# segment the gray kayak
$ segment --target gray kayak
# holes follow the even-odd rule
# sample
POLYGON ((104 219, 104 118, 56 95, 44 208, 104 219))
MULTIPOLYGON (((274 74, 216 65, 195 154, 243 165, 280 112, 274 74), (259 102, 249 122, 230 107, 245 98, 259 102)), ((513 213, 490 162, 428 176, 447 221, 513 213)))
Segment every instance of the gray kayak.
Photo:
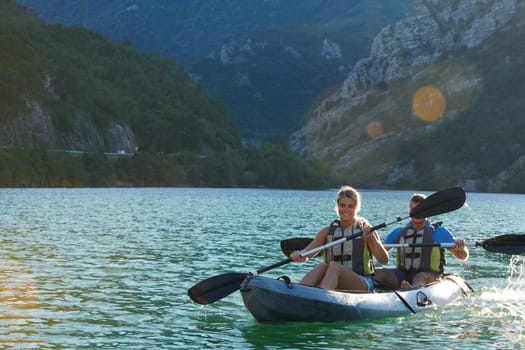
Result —
POLYGON ((240 289, 245 306, 257 321, 267 323, 296 322, 316 322, 359 321, 401 316, 414 312, 443 306, 454 302, 459 298, 466 296, 473 290, 460 276, 448 274, 438 281, 419 289, 389 291, 359 292, 332 291, 290 282, 288 278, 270 278, 258 275, 247 277, 241 285, 240 289))

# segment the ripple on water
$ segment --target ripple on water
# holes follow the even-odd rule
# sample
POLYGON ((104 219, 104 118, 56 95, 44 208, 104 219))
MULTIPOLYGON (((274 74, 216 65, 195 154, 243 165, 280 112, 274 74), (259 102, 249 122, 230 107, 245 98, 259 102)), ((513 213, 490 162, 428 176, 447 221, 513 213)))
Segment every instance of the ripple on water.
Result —
MULTIPOLYGON (((303 323, 279 325, 264 325, 256 322, 244 307, 240 294, 236 292, 211 305, 203 306, 192 303, 186 290, 201 280, 221 273, 254 271, 285 259, 278 246, 281 239, 293 237, 310 237, 333 219, 333 191, 302 191, 214 189, 61 189, 17 190, 0 190, 2 205, 0 217, 3 227, 0 249, 0 338, 5 346, 24 348, 123 348, 130 349, 163 348, 294 349, 389 348, 418 349, 423 346, 462 349, 501 347, 516 348, 523 343, 524 306, 523 264, 504 255, 487 253, 481 248, 471 248, 471 259, 461 264, 449 256, 447 269, 465 276, 475 290, 472 296, 446 308, 405 317, 352 324, 303 323)), ((439 217, 455 234, 471 243, 497 234, 521 232, 521 225, 515 217, 525 217, 523 197, 473 194, 467 196, 469 207, 439 217)), ((406 203, 411 191, 364 191, 363 213, 375 224, 393 219, 406 211, 406 203)), ((317 262, 306 264, 289 264, 265 273, 272 278, 287 274, 296 282, 317 262)), ((383 238, 389 229, 379 231, 383 238)))

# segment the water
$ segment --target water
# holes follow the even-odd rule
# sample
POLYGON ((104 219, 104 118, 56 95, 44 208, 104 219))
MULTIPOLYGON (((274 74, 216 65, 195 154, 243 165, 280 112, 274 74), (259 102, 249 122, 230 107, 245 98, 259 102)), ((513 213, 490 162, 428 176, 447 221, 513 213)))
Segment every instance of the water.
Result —
MULTIPOLYGON (((464 277, 476 291, 471 296, 445 308, 403 317, 351 324, 296 323, 276 326, 257 323, 245 308, 238 292, 210 305, 202 306, 192 303, 187 295, 187 289, 197 282, 220 273, 254 271, 284 259, 279 247, 279 240, 294 237, 311 237, 334 218, 333 199, 336 191, 304 191, 249 189, 4 189, 0 190, 0 347, 31 349, 200 349, 204 348, 221 349, 419 349, 425 346, 447 349, 525 348, 525 276, 523 257, 490 253, 472 246, 470 260, 462 263, 449 256, 447 269, 464 277)), ((467 193, 467 207, 432 219, 443 221, 454 234, 470 243, 505 233, 523 233, 522 220, 525 216, 525 195, 467 193)), ((407 214, 410 191, 362 191, 363 203, 361 214, 374 225, 392 221, 407 214)), ((287 275, 296 281, 315 264, 315 260, 307 264, 289 264, 265 273, 267 277, 287 275)), ((394 224, 380 231, 382 238, 398 224, 394 224)))

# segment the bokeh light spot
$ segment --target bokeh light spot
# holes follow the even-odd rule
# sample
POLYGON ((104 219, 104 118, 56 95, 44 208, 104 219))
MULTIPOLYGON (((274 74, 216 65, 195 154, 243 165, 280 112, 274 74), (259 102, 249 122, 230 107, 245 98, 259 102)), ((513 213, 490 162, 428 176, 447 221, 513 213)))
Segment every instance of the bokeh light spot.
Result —
POLYGON ((368 124, 367 128, 367 132, 370 137, 374 139, 378 138, 379 137, 384 133, 384 129, 382 123, 379 121, 372 121, 368 124))
POLYGON ((445 111, 446 107, 446 99, 440 90, 436 87, 430 85, 426 85, 418 89, 413 96, 412 103, 412 107, 415 114, 424 121, 433 122, 439 119, 445 111))

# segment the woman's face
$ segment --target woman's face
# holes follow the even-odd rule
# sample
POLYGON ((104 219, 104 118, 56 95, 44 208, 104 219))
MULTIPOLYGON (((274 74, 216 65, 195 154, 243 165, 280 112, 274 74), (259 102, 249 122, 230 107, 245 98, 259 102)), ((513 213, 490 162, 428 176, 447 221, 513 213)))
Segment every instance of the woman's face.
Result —
POLYGON ((355 216, 356 212, 356 201, 353 199, 346 197, 342 197, 338 199, 337 207, 338 209, 338 213, 341 220, 353 220, 355 216))

